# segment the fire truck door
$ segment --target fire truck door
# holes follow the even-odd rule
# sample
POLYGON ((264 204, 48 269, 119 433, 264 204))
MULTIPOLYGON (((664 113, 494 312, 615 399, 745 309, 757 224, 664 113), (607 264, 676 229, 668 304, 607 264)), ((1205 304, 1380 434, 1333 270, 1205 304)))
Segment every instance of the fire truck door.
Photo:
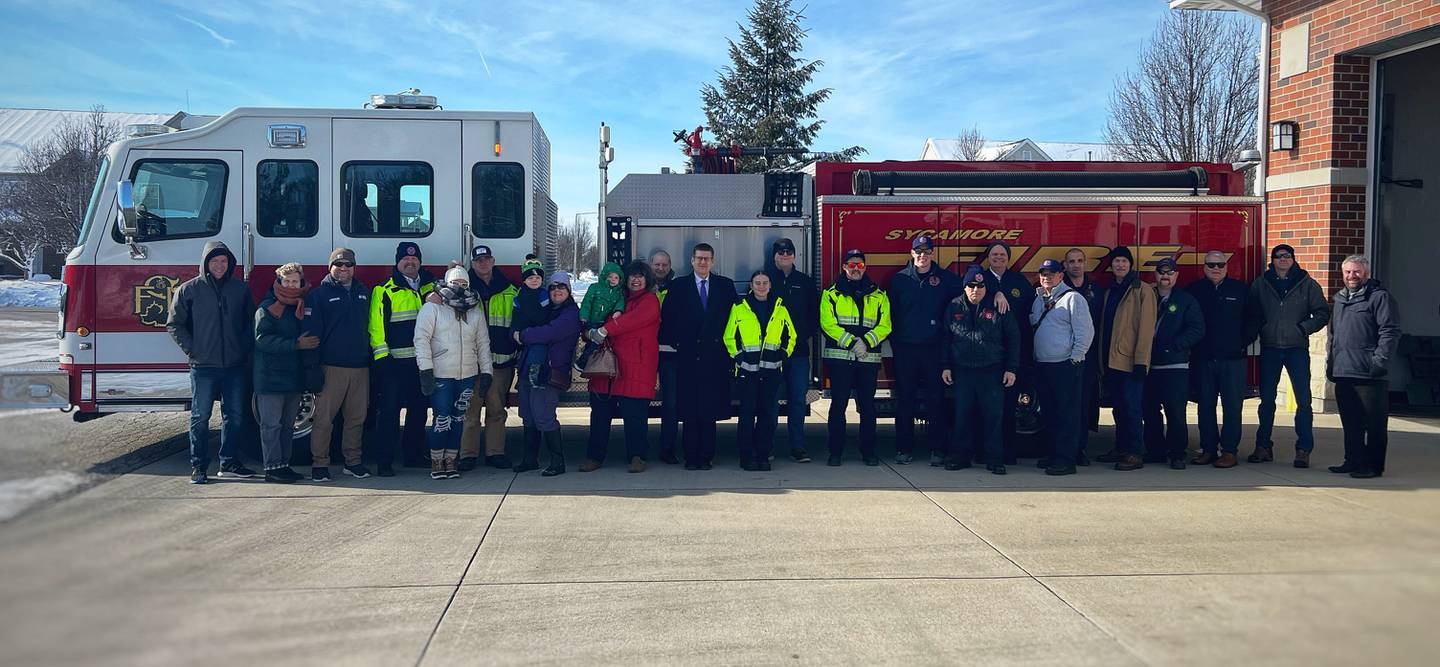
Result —
POLYGON ((132 150, 125 158, 124 168, 115 176, 132 181, 141 233, 133 250, 111 221, 111 232, 97 250, 95 275, 96 305, 94 344, 97 366, 94 385, 96 402, 124 403, 189 398, 186 360, 165 329, 172 292, 179 283, 198 275, 206 242, 222 241, 242 261, 242 194, 245 177, 242 151, 178 150, 132 150))

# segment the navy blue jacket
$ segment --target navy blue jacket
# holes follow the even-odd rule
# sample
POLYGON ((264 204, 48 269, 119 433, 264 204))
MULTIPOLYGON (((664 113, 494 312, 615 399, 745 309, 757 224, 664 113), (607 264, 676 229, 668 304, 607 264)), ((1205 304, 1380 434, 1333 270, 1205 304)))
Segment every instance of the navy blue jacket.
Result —
POLYGON ((964 295, 952 300, 948 305, 944 316, 950 337, 949 344, 942 366, 946 369, 968 369, 987 368, 1003 364, 1003 371, 1018 372, 1020 359, 1020 337, 1015 317, 999 315, 992 306, 982 304, 978 306, 971 304, 964 295))
POLYGON ((987 306, 994 306, 994 294, 1003 293, 1010 306, 1010 315, 1015 317, 1022 334, 1029 331, 1028 317, 1035 297, 1035 286, 1018 271, 1008 269, 998 281, 993 272, 987 268, 982 272, 986 283, 986 296, 982 303, 987 306))
POLYGON ((1101 338, 1099 332, 1103 324, 1104 306, 1106 295, 1105 288, 1098 283, 1093 277, 1087 275, 1084 286, 1078 288, 1067 274, 1063 279, 1064 283, 1083 297, 1089 306, 1091 318, 1097 334, 1093 336, 1091 346, 1086 356, 1086 364, 1097 364, 1100 358, 1099 345, 1101 338))
POLYGON ((373 358, 368 329, 370 290, 357 280, 352 280, 348 288, 341 286, 333 277, 327 276, 306 295, 306 306, 310 309, 305 322, 307 329, 320 338, 319 357, 321 365, 349 368, 367 368, 373 358))
POLYGON ((1328 379, 1345 378, 1367 380, 1385 378, 1388 373, 1388 364, 1395 354, 1401 334, 1398 310, 1390 294, 1379 281, 1371 279, 1361 289, 1358 295, 1347 287, 1334 295, 1333 314, 1329 322, 1330 332, 1327 347, 1326 375, 1328 379))
POLYGON ((946 332, 945 311, 951 300, 964 294, 961 279, 950 271, 933 262, 930 271, 923 275, 918 272, 912 261, 892 277, 887 293, 891 304, 892 330, 890 339, 893 343, 912 344, 927 344, 942 341, 946 332))
POLYGON ((818 290, 815 282, 811 277, 797 269, 792 269, 788 277, 777 268, 771 266, 766 271, 772 282, 772 293, 781 298, 790 314, 796 333, 796 344, 791 356, 809 356, 811 342, 815 336, 818 326, 818 290))
POLYGON ((1205 336, 1206 326, 1198 303, 1193 296, 1181 289, 1173 289, 1168 297, 1156 297, 1159 301, 1156 329, 1151 354, 1151 368, 1188 363, 1191 355, 1191 348, 1205 336))
POLYGON ((1200 278, 1185 289, 1198 301, 1204 321, 1219 324, 1206 329, 1204 337, 1193 347, 1192 358, 1199 360, 1245 358, 1246 348, 1257 335, 1252 321, 1247 321, 1252 309, 1249 304, 1249 289, 1243 282, 1227 277, 1218 284, 1211 283, 1207 278, 1200 278))

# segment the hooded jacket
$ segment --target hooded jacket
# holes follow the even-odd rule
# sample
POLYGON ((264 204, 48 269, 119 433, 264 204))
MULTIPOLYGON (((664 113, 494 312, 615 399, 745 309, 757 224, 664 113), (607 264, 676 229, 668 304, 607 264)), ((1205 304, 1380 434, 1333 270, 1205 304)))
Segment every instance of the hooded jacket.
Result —
POLYGON ((908 344, 927 344, 942 341, 946 330, 945 313, 952 299, 963 295, 963 287, 959 276, 933 262, 928 272, 921 275, 912 260, 892 277, 887 294, 890 300, 894 327, 892 342, 908 344))
POLYGON ((611 314, 622 311, 624 307, 624 275, 620 266, 613 262, 607 262, 602 268, 596 283, 587 289, 584 300, 580 308, 580 317, 585 324, 596 327, 604 325, 611 314), (613 274, 621 279, 612 288, 608 283, 609 276, 613 274))
POLYGON ((1083 362, 1095 336, 1093 321, 1090 315, 1090 306, 1081 294, 1062 282, 1056 286, 1048 299, 1038 287, 1029 316, 1029 321, 1034 330, 1033 354, 1036 362, 1051 363, 1066 361, 1083 362))
POLYGON ((1288 348, 1308 348, 1308 337, 1326 326, 1330 318, 1330 313, 1320 285, 1296 264, 1282 281, 1272 267, 1250 285, 1251 306, 1258 321, 1261 345, 1265 347, 1288 348))
POLYGON ((250 359, 254 341, 252 328, 255 303, 246 283, 232 274, 238 262, 223 242, 213 241, 204 245, 198 276, 179 285, 173 297, 166 328, 194 368, 233 368, 247 363, 250 359), (207 265, 211 258, 222 254, 229 262, 229 270, 218 280, 209 274, 207 265))
POLYGON ((1391 295, 1378 280, 1371 279, 1357 291, 1345 288, 1335 294, 1327 347, 1326 374, 1331 381, 1340 378, 1369 380, 1383 378, 1388 374, 1388 364, 1396 351, 1401 334, 1398 309, 1391 295))

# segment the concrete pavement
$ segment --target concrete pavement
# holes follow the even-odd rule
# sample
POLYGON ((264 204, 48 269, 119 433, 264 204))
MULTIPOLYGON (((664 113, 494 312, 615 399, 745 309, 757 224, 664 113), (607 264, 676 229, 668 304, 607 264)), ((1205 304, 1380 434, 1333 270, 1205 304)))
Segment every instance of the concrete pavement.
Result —
MULTIPOLYGON (((777 459, 773 473, 741 472, 730 455, 708 474, 655 463, 645 474, 627 474, 618 459, 593 474, 575 473, 581 442, 571 437, 571 472, 555 479, 485 470, 443 483, 406 469, 399 478, 282 486, 242 480, 191 487, 183 454, 164 459, 0 526, 0 654, 8 664, 357 664, 676 663, 1319 664, 1429 664, 1440 645, 1440 431, 1437 422, 1393 419, 1388 477, 1359 481, 1323 471, 1340 458, 1338 419, 1319 415, 1317 469, 1295 470, 1282 444, 1277 463, 1172 471, 1160 466, 1125 474, 1097 466, 1058 480, 1022 464, 1001 478, 976 469, 948 472, 925 465, 832 468, 777 459)), ((733 452, 733 426, 721 425, 721 454, 733 452)), ((823 428, 810 425, 811 452, 823 449, 823 428)), ((1095 452, 1109 446, 1108 427, 1093 442, 1095 452)))

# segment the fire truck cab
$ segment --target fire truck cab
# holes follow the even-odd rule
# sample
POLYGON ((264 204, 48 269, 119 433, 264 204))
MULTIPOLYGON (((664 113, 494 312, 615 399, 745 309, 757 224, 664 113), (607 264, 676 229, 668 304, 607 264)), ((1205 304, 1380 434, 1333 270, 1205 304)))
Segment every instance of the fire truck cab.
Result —
POLYGON ((235 254, 258 302, 274 279, 274 269, 286 262, 301 262, 311 285, 325 277, 330 250, 341 245, 354 249, 358 259, 356 278, 371 287, 389 278, 398 241, 413 241, 421 247, 427 269, 439 276, 451 261, 467 262, 472 244, 490 244, 503 270, 515 277, 524 255, 532 252, 553 263, 558 211, 550 196, 550 144, 535 116, 527 112, 445 111, 430 97, 413 92, 375 96, 360 109, 238 108, 199 128, 125 139, 112 145, 104 158, 77 245, 67 256, 59 331, 59 357, 63 394, 46 399, 84 415, 130 411, 188 410, 190 395, 187 360, 164 329, 174 288, 199 273, 203 245, 222 240, 235 254))

